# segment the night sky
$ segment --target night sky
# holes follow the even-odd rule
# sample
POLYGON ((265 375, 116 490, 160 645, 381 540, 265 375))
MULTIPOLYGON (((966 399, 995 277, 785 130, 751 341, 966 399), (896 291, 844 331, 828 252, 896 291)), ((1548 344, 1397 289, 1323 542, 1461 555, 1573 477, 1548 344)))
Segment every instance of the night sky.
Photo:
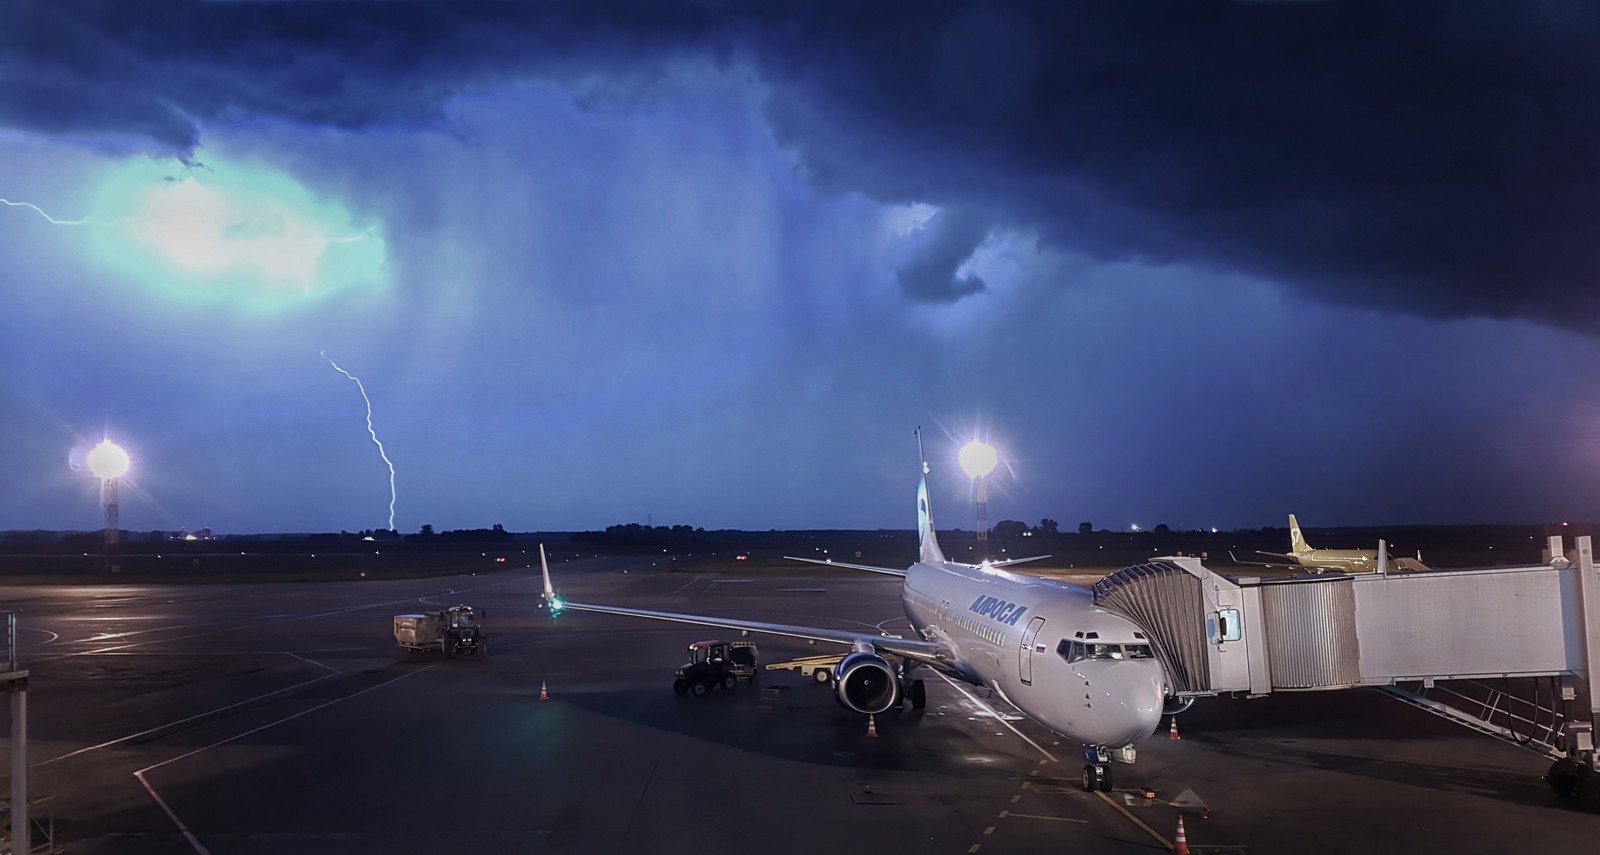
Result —
POLYGON ((917 425, 923 425, 938 524, 972 528, 971 484, 953 464, 958 445, 978 434, 1001 449, 988 517, 1111 527, 1281 527, 1290 511, 1312 526, 1595 520, 1600 504, 1600 4, 1523 2, 831 3, 77 2, 0 0, 0 440, 0 529, 96 529, 102 514, 81 450, 108 436, 134 457, 120 497, 123 528, 317 532, 388 527, 389 471, 367 428, 359 378, 395 474, 396 528, 594 529, 625 522, 759 529, 913 527, 917 425))

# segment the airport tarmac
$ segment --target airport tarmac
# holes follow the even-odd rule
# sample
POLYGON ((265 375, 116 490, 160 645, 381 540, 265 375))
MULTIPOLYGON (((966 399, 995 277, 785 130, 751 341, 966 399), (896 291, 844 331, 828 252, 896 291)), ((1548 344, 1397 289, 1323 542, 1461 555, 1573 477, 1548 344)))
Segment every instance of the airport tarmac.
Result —
MULTIPOLYGON (((613 616, 567 613, 554 620, 538 606, 538 573, 516 569, 491 575, 374 582, 192 586, 34 586, 4 588, 5 607, 21 613, 20 660, 30 672, 28 749, 35 795, 48 794, 59 838, 71 853, 368 853, 410 851, 660 853, 774 852, 1147 853, 1168 849, 1181 814, 1192 852, 1586 852, 1600 831, 1600 819, 1562 804, 1540 779, 1549 761, 1366 690, 1203 701, 1178 718, 1180 741, 1162 731, 1142 745, 1136 766, 1114 765, 1115 794, 1082 792, 1077 749, 975 689, 927 675, 929 708, 878 718, 875 738, 822 687, 792 671, 764 671, 753 685, 696 698, 671 692, 672 673, 690 641, 727 633, 613 616), (488 656, 446 659, 437 653, 410 653, 393 645, 390 617, 460 602, 487 610, 488 656)), ((896 579, 829 568, 758 569, 745 575, 680 571, 665 556, 554 561, 558 590, 573 599, 814 625, 905 631, 896 579)), ((764 662, 830 651, 756 635, 764 662)))

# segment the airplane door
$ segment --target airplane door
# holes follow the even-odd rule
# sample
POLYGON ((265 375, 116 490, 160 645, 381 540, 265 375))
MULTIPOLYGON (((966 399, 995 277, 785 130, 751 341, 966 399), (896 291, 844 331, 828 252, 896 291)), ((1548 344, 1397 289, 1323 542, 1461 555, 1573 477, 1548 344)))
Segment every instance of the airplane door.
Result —
POLYGON ((1022 683, 1031 685, 1032 669, 1032 659, 1035 648, 1035 642, 1045 620, 1043 617, 1035 617, 1030 622, 1022 638, 1019 654, 1020 678, 1022 683))

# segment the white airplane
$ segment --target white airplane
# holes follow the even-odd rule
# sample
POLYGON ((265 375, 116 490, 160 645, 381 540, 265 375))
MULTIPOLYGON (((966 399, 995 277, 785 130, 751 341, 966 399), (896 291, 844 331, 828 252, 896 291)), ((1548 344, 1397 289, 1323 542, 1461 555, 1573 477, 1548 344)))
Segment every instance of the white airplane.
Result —
POLYGON ((1084 789, 1112 790, 1109 761, 1135 762, 1133 743, 1152 734, 1165 713, 1181 711, 1188 704, 1168 699, 1168 682, 1146 634, 1136 624, 1095 606, 1090 590, 1059 581, 1015 574, 990 564, 970 565, 947 560, 940 550, 929 513, 925 462, 917 493, 920 558, 906 570, 798 559, 903 577, 902 605, 920 641, 847 630, 818 628, 565 601, 555 594, 542 544, 543 594, 552 616, 570 610, 648 618, 847 645, 852 650, 835 665, 830 683, 840 704, 861 714, 881 714, 909 699, 914 709, 926 703, 924 682, 911 676, 919 665, 932 668, 971 684, 989 688, 1050 730, 1082 743, 1084 789))

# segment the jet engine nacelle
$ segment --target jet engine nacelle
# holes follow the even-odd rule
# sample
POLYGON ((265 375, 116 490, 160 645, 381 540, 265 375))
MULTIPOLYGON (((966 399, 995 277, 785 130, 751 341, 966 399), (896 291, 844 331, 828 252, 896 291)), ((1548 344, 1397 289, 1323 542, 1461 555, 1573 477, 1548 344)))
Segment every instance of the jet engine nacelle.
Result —
POLYGON ((835 666, 833 684, 836 697, 843 706, 862 714, 875 714, 882 713, 893 707, 898 699, 899 681, 895 671, 884 658, 874 653, 857 651, 843 658, 835 666))
POLYGON ((1167 696, 1164 700, 1164 705, 1162 711, 1162 716, 1169 716, 1179 714, 1188 710, 1193 704, 1195 699, 1191 696, 1181 697, 1167 696))

